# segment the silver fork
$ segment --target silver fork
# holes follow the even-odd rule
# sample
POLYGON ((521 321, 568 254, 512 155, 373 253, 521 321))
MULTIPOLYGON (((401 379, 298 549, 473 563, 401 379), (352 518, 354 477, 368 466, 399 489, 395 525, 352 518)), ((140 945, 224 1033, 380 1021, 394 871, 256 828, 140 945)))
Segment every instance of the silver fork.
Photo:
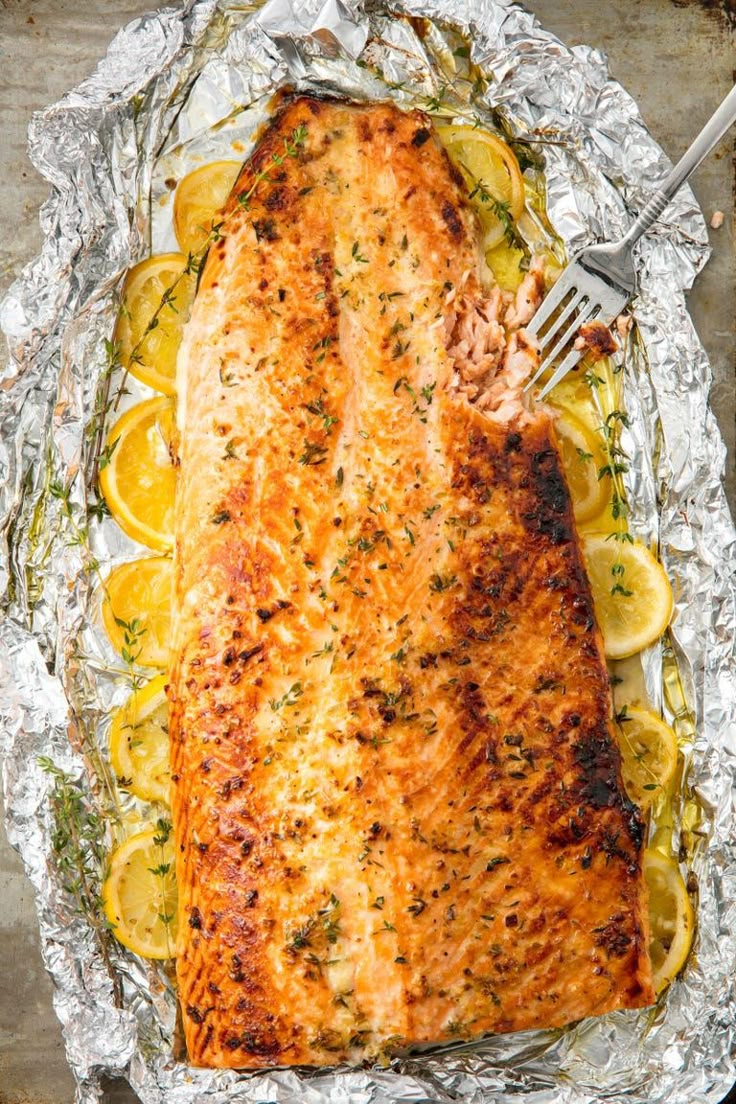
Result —
POLYGON ((578 362, 586 350, 574 348, 574 340, 581 326, 594 320, 609 325, 619 315, 637 289, 632 247, 662 214, 678 191, 736 120, 736 85, 734 87, 641 212, 625 236, 617 242, 585 247, 574 256, 543 301, 526 328, 527 332, 538 337, 541 366, 524 388, 528 391, 563 352, 564 358, 537 395, 542 399, 578 362), (552 321, 552 315, 559 309, 559 315, 552 321))

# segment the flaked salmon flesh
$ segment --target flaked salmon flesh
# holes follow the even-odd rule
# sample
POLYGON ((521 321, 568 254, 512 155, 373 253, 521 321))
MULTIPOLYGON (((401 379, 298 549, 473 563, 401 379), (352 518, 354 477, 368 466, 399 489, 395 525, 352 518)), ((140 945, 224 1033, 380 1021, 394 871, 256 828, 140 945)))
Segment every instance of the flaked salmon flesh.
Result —
POLYGON ((520 391, 538 357, 522 327, 543 287, 535 265, 514 301, 489 285, 475 215, 426 115, 389 106, 300 97, 282 103, 227 201, 221 239, 210 250, 178 362, 181 469, 177 499, 170 717, 179 910, 178 985, 189 1060, 218 1068, 361 1063, 411 1046, 570 1023, 583 1017, 653 1002, 640 814, 623 791, 606 666, 550 414, 524 405, 520 391))

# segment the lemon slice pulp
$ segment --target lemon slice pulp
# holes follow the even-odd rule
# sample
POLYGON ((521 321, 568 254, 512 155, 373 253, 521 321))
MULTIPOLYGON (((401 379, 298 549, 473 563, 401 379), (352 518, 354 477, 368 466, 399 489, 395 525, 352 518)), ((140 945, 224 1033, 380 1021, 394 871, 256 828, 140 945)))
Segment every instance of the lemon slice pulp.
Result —
POLYGON ((168 725, 168 704, 165 693, 167 675, 161 674, 142 687, 135 689, 126 703, 113 714, 110 738, 110 758, 119 783, 142 800, 168 803, 170 779, 168 725))
POLYGON ((103 624, 112 643, 127 662, 146 667, 165 667, 168 661, 170 634, 170 614, 172 579, 172 561, 165 557, 151 557, 123 564, 114 569, 105 580, 102 607, 103 624))
POLYGON ((104 884, 102 896, 105 913, 119 942, 135 953, 147 958, 163 960, 173 957, 175 951, 177 896, 174 867, 174 848, 167 822, 159 821, 157 825, 133 835, 114 851, 110 858, 109 874, 104 884))
POLYGON ((658 639, 668 626, 674 606, 670 583, 662 566, 642 543, 623 539, 616 540, 602 534, 591 534, 583 540, 582 546, 598 622, 603 636, 606 654, 610 658, 623 658, 638 652, 658 639))
POLYGON ((658 715, 649 710, 629 706, 617 716, 618 741, 622 759, 622 773, 626 790, 631 799, 645 812, 654 800, 665 792, 673 779, 677 765, 678 746, 675 732, 658 715))
POLYGON ((216 223, 216 216, 226 202, 239 173, 241 162, 221 160, 204 165, 185 176, 178 185, 175 196, 173 213, 175 234, 180 248, 187 253, 196 253, 205 247, 216 223))
POLYGON ((115 331, 121 363, 135 377, 155 389, 171 396, 175 390, 176 359, 183 327, 189 316, 195 292, 195 275, 186 273, 187 258, 178 252, 150 257, 130 270, 123 286, 122 304, 115 331))
POLYGON ((130 537, 156 550, 167 551, 173 547, 174 498, 176 485, 174 406, 170 399, 162 397, 145 401, 128 410, 111 429, 100 464, 100 489, 115 520, 130 537))
POLYGON ((600 442, 598 428, 601 423, 601 417, 596 406, 595 399, 587 381, 572 372, 555 386, 554 394, 547 397, 545 401, 565 417, 569 412, 585 426, 586 430, 591 433, 596 441, 600 442))
POLYGON ((468 126, 439 126, 436 131, 451 160, 460 170, 467 183, 470 198, 477 212, 484 234, 484 249, 490 250, 504 239, 509 219, 517 220, 523 211, 525 199, 523 179, 517 159, 510 147, 500 138, 485 131, 468 126))
POLYGON ((600 469, 604 466, 604 454, 594 435, 575 414, 568 410, 561 413, 555 424, 556 436, 562 462, 571 496, 576 523, 581 524, 595 517, 605 506, 608 496, 607 487, 598 477, 600 469))
POLYGON ((649 893, 650 935, 650 955, 652 962, 654 988, 659 993, 669 984, 684 966, 692 945, 694 930, 694 915, 687 891, 677 863, 669 856, 651 848, 644 853, 643 870, 649 893))
POLYGON ((526 260, 526 255, 523 250, 514 247, 504 241, 486 251, 486 261, 494 275, 496 281, 502 290, 513 292, 517 291, 525 275, 524 267, 526 260))

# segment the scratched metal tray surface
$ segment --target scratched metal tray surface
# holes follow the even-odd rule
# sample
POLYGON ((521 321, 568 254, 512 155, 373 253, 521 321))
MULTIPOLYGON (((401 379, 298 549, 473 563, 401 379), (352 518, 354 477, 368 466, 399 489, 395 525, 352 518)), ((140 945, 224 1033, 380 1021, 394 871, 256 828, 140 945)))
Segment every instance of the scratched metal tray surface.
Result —
MULTIPOLYGON (((718 477, 724 453, 705 402, 709 369, 684 309, 682 294, 705 259, 703 223, 687 194, 642 251, 642 294, 635 310, 642 345, 627 364, 627 402, 633 419, 629 447, 639 459, 630 476, 634 530, 643 537, 659 536, 665 560, 678 585, 678 613, 672 637, 698 724, 690 779, 704 812, 702 844, 690 857, 701 886, 701 932, 697 958, 652 1016, 620 1014, 561 1033, 534 1033, 395 1062, 389 1070, 271 1073, 250 1078, 193 1071, 171 1057, 173 998, 165 976, 114 950, 114 965, 125 995, 120 1006, 93 933, 71 911, 50 851, 49 785, 35 758, 47 753, 94 795, 90 760, 69 743, 68 648, 87 609, 72 512, 51 517, 49 570, 32 599, 27 588, 35 567, 28 537, 52 474, 74 489, 73 505, 83 510, 85 489, 79 468, 79 440, 115 307, 115 287, 124 268, 145 250, 151 229, 146 200, 163 142, 197 153, 218 151, 209 131, 235 103, 257 105, 239 116, 245 135, 253 132, 263 95, 286 79, 376 95, 357 59, 380 62, 384 78, 381 92, 424 107, 438 97, 444 28, 423 44, 404 21, 386 17, 374 6, 371 21, 355 6, 270 3, 254 20, 245 7, 203 1, 162 13, 125 32, 93 80, 35 124, 34 156, 58 189, 45 213, 45 253, 10 292, 1 316, 12 347, 3 400, 3 513, 12 523, 2 655, 9 832, 22 851, 37 892, 47 963, 57 981, 57 1005, 83 1101, 99 1096, 99 1073, 125 1070, 144 1100, 323 1100, 503 1101, 521 1095, 535 1101, 656 1100, 717 1100, 731 1079, 733 871, 729 765, 725 743, 735 697, 728 633, 733 633, 733 534, 718 477)), ((570 246, 623 227, 665 165, 624 91, 608 81, 601 56, 583 47, 570 53, 511 4, 493 1, 436 5, 415 0, 402 10, 452 21, 472 36, 474 60, 493 74, 492 97, 513 130, 527 137, 551 126, 564 141, 547 151, 550 210, 556 228, 570 246)), ((103 531, 92 551, 108 563, 131 552, 103 531)), ((656 649, 646 657, 649 688, 654 701, 661 700, 661 656, 656 649)), ((116 689, 104 680, 98 706, 109 706, 116 689)), ((166 232, 153 226, 154 247, 164 248, 166 232)))

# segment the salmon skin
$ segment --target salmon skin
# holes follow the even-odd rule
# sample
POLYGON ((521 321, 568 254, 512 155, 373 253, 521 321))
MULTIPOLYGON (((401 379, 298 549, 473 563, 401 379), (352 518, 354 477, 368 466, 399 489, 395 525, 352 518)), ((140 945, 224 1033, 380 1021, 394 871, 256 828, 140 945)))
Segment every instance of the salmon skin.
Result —
POLYGON ((487 285, 475 216, 427 117, 395 108, 301 97, 283 104, 238 179, 204 270, 178 363, 181 469, 176 508, 175 589, 170 683, 173 811, 179 892, 178 988, 189 1058, 197 1066, 329 1065, 380 1058, 412 1046, 559 1024, 653 1002, 639 812, 625 796, 613 732, 608 676, 550 416, 524 407, 519 391, 538 355, 521 330, 507 331, 520 311, 487 285))

